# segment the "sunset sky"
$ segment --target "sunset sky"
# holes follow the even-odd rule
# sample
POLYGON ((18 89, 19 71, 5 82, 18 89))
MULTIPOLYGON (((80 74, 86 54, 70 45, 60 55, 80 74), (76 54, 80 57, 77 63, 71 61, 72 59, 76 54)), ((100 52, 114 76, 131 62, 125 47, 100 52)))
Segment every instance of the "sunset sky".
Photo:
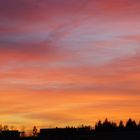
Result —
POLYGON ((110 120, 117 121, 123 119, 124 121, 130 117, 139 121, 140 119, 140 0, 0 0, 0 123, 3 124, 13 125, 19 128, 23 126, 29 130, 33 125, 37 125, 38 128, 43 127, 61 127, 70 125, 77 126, 82 124, 89 125, 94 125, 97 120, 104 120, 107 116, 110 120))

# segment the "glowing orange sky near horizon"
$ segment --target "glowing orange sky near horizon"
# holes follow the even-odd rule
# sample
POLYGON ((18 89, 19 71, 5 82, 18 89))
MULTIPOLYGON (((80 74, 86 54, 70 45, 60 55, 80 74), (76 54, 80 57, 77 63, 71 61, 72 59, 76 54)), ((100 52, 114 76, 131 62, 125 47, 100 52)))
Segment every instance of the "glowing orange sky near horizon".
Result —
POLYGON ((41 127, 61 127, 70 125, 77 126, 83 124, 90 125, 94 125, 99 119, 104 120, 106 117, 117 122, 121 119, 125 121, 130 117, 139 121, 140 119, 140 0, 69 0, 11 0, 0 0, 0 105, 0 122, 3 124, 13 125, 19 128, 24 125, 26 128, 30 128, 34 125, 41 127))

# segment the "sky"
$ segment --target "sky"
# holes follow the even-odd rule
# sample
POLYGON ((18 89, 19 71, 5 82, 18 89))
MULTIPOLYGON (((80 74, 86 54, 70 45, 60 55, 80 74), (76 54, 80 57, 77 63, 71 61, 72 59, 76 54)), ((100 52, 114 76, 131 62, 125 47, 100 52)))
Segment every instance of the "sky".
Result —
POLYGON ((140 0, 0 0, 0 123, 14 126, 18 128, 24 127, 28 129, 35 125, 39 128, 46 127, 51 127, 78 126, 82 124, 89 125, 94 125, 96 121, 105 119, 106 117, 117 122, 121 119, 125 121, 130 117, 140 122, 140 0))

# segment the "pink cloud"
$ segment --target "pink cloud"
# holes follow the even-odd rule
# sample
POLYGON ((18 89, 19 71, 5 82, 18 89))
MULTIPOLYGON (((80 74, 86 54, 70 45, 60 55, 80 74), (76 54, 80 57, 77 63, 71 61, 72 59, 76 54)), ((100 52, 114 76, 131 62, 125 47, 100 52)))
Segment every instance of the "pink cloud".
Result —
POLYGON ((62 126, 67 124, 72 125, 78 125, 82 123, 91 124, 99 119, 104 119, 104 116, 119 120, 121 116, 124 120, 128 117, 134 116, 137 120, 140 116, 139 111, 139 94, 140 70, 139 45, 140 33, 139 28, 140 22, 139 18, 140 8, 140 4, 139 0, 102 0, 98 1, 84 0, 73 0, 69 1, 63 0, 20 0, 11 0, 0 1, 0 67, 0 97, 1 107, 0 112, 2 116, 1 120, 10 124, 13 122, 17 125, 23 125, 25 121, 30 126, 36 123, 40 126, 47 124, 51 126, 57 125, 62 126), (17 118, 22 121, 16 123, 17 118), (11 104, 10 108, 7 102, 11 104), (106 112, 110 112, 108 116, 106 112), (84 121, 85 119, 90 121, 84 121))

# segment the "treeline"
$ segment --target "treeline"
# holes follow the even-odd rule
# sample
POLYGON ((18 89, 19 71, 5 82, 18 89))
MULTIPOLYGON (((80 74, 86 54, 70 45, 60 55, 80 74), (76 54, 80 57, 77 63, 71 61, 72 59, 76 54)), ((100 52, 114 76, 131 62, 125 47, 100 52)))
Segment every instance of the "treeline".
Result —
POLYGON ((106 119, 103 121, 98 121, 93 129, 91 126, 87 126, 83 125, 82 126, 77 128, 77 127, 56 128, 52 129, 46 128, 48 129, 41 129, 39 135, 37 136, 38 140, 47 140, 45 139, 52 140, 59 140, 57 139, 66 140, 125 140, 140 139, 140 123, 137 124, 135 120, 130 119, 129 118, 125 124, 121 121, 117 124, 116 122, 108 121, 110 120, 106 119))
POLYGON ((132 120, 130 117, 127 121, 125 125, 123 122, 124 121, 120 121, 118 125, 116 124, 118 123, 114 122, 109 121, 106 117, 105 121, 101 122, 103 121, 98 121, 95 125, 95 131, 114 131, 119 130, 117 131, 121 130, 119 131, 125 131, 123 130, 127 131, 131 130, 131 131, 135 130, 133 131, 137 130, 140 130, 140 123, 137 124, 135 120, 132 120))
POLYGON ((80 127, 73 127, 57 128, 59 127, 53 128, 46 128, 38 130, 36 126, 33 127, 32 132, 32 136, 28 137, 27 138, 23 131, 14 130, 10 130, 9 131, 8 126, 1 127, 0 131, 0 140, 47 140, 60 140, 58 139, 65 140, 108 140, 125 140, 140 139, 140 123, 136 123, 136 121, 131 119, 128 119, 125 124, 121 121, 117 124, 116 122, 108 121, 110 120, 106 119, 103 121, 99 121, 95 124, 94 128, 90 126, 81 125, 80 127))
MULTIPOLYGON (((125 124, 123 123, 125 122, 121 121, 117 124, 117 123, 113 121, 109 121, 107 118, 103 121, 99 120, 100 121, 96 122, 94 128, 91 126, 82 125, 79 127, 77 129, 80 128, 87 129, 85 130, 92 131, 109 131, 113 130, 111 131, 116 130, 137 130, 139 129, 140 131, 140 122, 138 123, 136 123, 136 121, 130 118, 127 120, 125 124)), ((3 125, 4 126, 0 125, 0 132, 3 131, 9 131, 16 130, 18 129, 13 126, 3 125)), ((32 135, 35 136, 39 133, 37 128, 35 125, 32 130, 32 135)), ((66 126, 64 129, 70 129, 75 128, 75 129, 77 128, 75 127, 66 126)), ((24 132, 26 131, 24 127, 21 131, 20 129, 20 132, 24 132)), ((56 129, 58 128, 57 126, 56 129)))

